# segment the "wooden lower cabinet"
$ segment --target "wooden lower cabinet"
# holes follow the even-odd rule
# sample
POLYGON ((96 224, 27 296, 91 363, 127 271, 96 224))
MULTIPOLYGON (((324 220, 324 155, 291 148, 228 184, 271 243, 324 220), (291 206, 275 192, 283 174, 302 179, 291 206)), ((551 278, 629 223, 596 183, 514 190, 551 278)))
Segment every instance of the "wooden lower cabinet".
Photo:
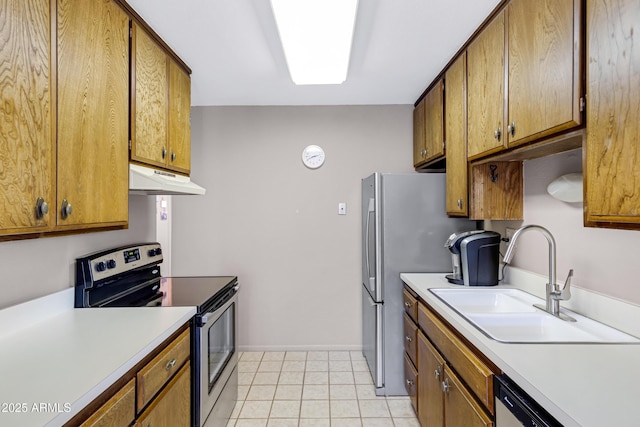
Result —
POLYGON ((445 362, 438 352, 431 344, 422 332, 418 332, 418 363, 420 371, 420 375, 418 379, 418 417, 422 427, 440 426, 444 426, 444 402, 442 394, 441 381, 445 362))
POLYGON ((139 418, 135 425, 137 427, 189 427, 191 422, 190 381, 190 364, 188 361, 170 382, 139 418))
POLYGON ((133 378, 118 392, 95 412, 91 417, 81 424, 81 427, 125 427, 130 426, 135 417, 135 381, 133 378))
POLYGON ((166 340, 123 376, 115 381, 113 385, 70 420, 63 427, 159 427, 189 427, 192 421, 191 410, 190 328, 183 327, 166 340))
MULTIPOLYGON (((419 329, 417 333, 417 413, 421 427, 488 427, 494 425, 493 375, 499 370, 489 362, 483 362, 486 358, 473 348, 463 342, 450 327, 437 317, 424 303, 420 302, 418 312, 419 329)), ((405 366, 407 378, 411 375, 410 370, 413 366, 405 354, 405 366)))
POLYGON ((444 421, 444 425, 448 427, 490 427, 494 425, 492 418, 488 416, 483 407, 477 402, 464 384, 449 367, 445 365, 444 370, 443 390, 444 400, 444 421))

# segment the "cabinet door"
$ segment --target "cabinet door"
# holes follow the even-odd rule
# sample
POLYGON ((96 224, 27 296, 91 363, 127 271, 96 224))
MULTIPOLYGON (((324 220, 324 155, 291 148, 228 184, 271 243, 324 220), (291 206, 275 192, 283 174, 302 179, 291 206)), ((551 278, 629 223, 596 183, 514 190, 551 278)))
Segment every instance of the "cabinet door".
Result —
POLYGON ((425 100, 424 98, 415 106, 413 114, 413 151, 414 167, 417 167, 424 163, 426 153, 425 140, 425 100))
POLYGON ((136 425, 144 427, 148 426, 189 427, 191 422, 191 403, 190 364, 188 361, 183 367, 162 391, 152 402, 139 419, 136 425))
POLYGON ((169 77, 169 145, 170 149, 169 158, 169 168, 181 172, 189 174, 191 154, 190 149, 190 107, 191 101, 190 90, 191 88, 190 77, 175 61, 170 60, 169 77))
POLYGON ((79 1, 69 0, 58 0, 58 136, 57 175, 58 208, 57 219, 59 226, 76 226, 125 225, 128 219, 128 168, 129 42, 129 16, 112 0, 79 1), (73 207, 64 212, 65 201, 73 207))
POLYGON ((130 426, 135 417, 135 380, 131 379, 127 384, 102 406, 88 419, 82 423, 80 427, 125 427, 130 426))
POLYGON ((428 93, 425 98, 425 147, 426 151, 425 158, 425 163, 439 158, 444 155, 444 121, 443 98, 444 84, 441 78, 428 93))
POLYGON ((166 167, 168 155, 168 57, 159 45, 139 26, 134 23, 132 33, 132 86, 131 133, 132 142, 131 153, 131 159, 157 166, 166 167))
POLYGON ((445 120, 446 150, 446 209, 448 216, 468 216, 468 177, 467 154, 467 103, 466 80, 466 55, 464 51, 461 56, 456 60, 446 72, 445 79, 446 84, 445 99, 445 120))
POLYGON ((444 373, 443 387, 445 406, 445 421, 444 426, 449 427, 490 427, 494 425, 492 418, 488 416, 482 407, 477 403, 461 381, 448 366, 445 366, 444 373))
POLYGON ((418 373, 415 368, 413 363, 405 352, 404 359, 405 387, 413 408, 417 415, 418 411, 417 392, 418 373))
POLYGON ((579 125, 581 121, 579 103, 581 94, 579 84, 581 42, 580 44, 580 0, 512 0, 507 7, 508 15, 507 23, 508 57, 508 122, 506 135, 510 147, 536 138, 579 125))
POLYGON ((443 426, 444 418, 444 406, 442 390, 441 386, 443 379, 445 361, 427 339, 422 332, 418 332, 418 418, 422 427, 439 427, 443 426))
POLYGON ((505 139, 503 126, 504 114, 504 43, 504 10, 494 19, 471 44, 467 50, 468 117, 468 158, 477 158, 503 149, 505 139))
POLYGON ((477 220, 523 220, 524 194, 523 162, 491 162, 472 166, 470 170, 471 181, 470 200, 470 219, 477 220))
POLYGON ((640 53, 636 46, 640 43, 637 27, 640 17, 640 2, 631 0, 592 0, 587 3, 587 55, 589 59, 587 73, 587 136, 585 160, 585 221, 588 226, 598 222, 609 222, 617 224, 629 224, 629 228, 637 228, 640 221, 640 169, 639 165, 640 151, 640 53))
POLYGON ((50 45, 51 35, 50 0, 9 0, 3 2, 0 17, 0 37, 3 42, 0 52, 1 75, 0 82, 0 94, 2 101, 0 105, 0 234, 13 234, 22 232, 45 231, 56 222, 51 217, 54 212, 40 216, 36 214, 36 202, 39 197, 54 209, 55 203, 55 162, 54 111, 55 101, 52 83, 55 79, 51 71, 51 60, 50 45))

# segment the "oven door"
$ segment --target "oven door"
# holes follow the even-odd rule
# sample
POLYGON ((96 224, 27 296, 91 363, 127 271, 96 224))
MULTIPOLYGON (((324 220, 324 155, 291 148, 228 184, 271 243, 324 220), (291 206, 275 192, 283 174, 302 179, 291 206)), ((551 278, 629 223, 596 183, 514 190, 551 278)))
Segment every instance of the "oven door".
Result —
POLYGON ((200 346, 198 350, 200 358, 199 369, 199 392, 200 408, 199 412, 200 426, 206 425, 225 425, 235 405, 237 397, 237 361, 236 340, 237 292, 221 306, 209 312, 199 315, 197 321, 200 346), (216 418, 217 422, 207 418, 216 418))

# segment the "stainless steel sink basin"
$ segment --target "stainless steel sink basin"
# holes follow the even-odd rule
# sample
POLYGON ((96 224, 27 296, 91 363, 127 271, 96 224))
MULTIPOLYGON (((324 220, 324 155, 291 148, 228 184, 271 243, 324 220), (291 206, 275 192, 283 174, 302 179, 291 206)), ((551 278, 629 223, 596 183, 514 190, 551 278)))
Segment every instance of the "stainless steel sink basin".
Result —
POLYGON ((501 342, 514 343, 614 343, 638 344, 640 339, 571 311, 565 310, 577 322, 567 322, 533 306, 535 304, 544 304, 544 300, 526 292, 514 289, 490 288, 475 289, 469 288, 456 289, 445 288, 441 289, 429 289, 433 294, 444 302, 488 337, 501 342))

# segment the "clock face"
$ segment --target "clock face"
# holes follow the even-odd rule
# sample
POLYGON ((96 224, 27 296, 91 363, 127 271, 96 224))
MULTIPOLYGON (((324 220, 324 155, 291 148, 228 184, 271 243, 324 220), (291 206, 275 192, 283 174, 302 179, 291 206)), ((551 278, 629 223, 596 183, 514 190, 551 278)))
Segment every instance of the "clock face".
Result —
POLYGON ((308 145, 303 151, 302 156, 302 160, 305 166, 309 168, 314 169, 319 168, 324 163, 325 159, 325 154, 322 148, 316 145, 308 145))

